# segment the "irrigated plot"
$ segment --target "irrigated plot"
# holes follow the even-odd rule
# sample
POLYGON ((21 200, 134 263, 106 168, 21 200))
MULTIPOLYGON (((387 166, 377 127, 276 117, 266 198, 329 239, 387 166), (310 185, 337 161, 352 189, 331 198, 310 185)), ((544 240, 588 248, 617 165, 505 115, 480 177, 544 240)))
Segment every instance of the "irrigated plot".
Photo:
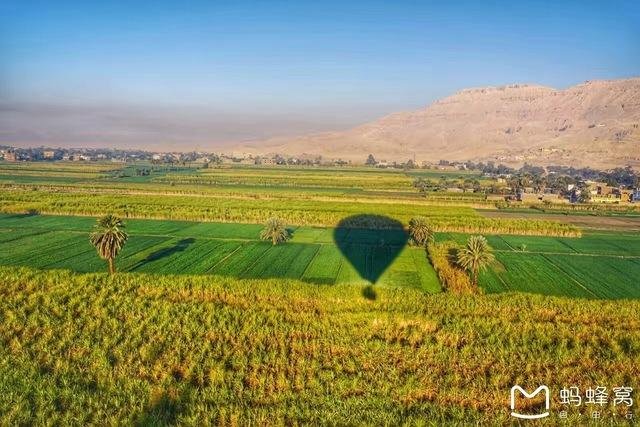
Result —
POLYGON ((259 235, 263 225, 255 224, 216 223, 210 222, 203 222, 201 223, 190 223, 190 225, 173 232, 172 235, 178 236, 208 238, 231 239, 238 239, 255 240, 259 239, 259 235))
POLYGON ((174 244, 174 239, 169 237, 157 236, 131 236, 124 247, 121 255, 116 260, 116 265, 120 271, 132 271, 140 267, 147 262, 153 261, 161 251, 169 250, 174 244), (133 243, 135 239, 140 247, 134 248, 130 247, 133 243))
POLYGON ((506 241, 501 238, 501 236, 495 235, 487 235, 489 236, 485 236, 488 242, 492 248, 496 250, 512 251, 515 249, 509 245, 506 241))
POLYGON ((312 244, 306 244, 303 248, 297 255, 294 262, 289 265, 286 269, 284 273, 284 277, 288 278, 301 279, 304 273, 309 266, 311 262, 315 257, 319 250, 322 245, 312 244))
POLYGON ((586 256, 546 256, 550 261, 571 277, 578 281, 598 297, 611 299, 620 298, 640 298, 640 265, 631 259, 626 259, 610 257, 586 256))
POLYGON ((334 238, 334 240, 341 240, 353 244, 357 244, 379 246, 389 246, 387 245, 401 246, 405 244, 407 240, 407 236, 404 230, 397 230, 393 229, 389 230, 379 230, 352 228, 345 228, 343 229, 337 229, 338 233, 334 238))
POLYGON ((263 254, 268 251, 272 245, 270 243, 262 242, 249 242, 242 245, 240 249, 231 256, 223 260, 207 272, 210 273, 238 277, 245 271, 249 269, 252 265, 256 263, 263 254))
POLYGON ((303 274, 302 280, 322 284, 334 284, 342 262, 342 255, 339 249, 333 245, 320 245, 319 249, 315 256, 312 260, 303 274))
POLYGON ((43 215, 21 214, 14 215, 0 214, 0 228, 11 228, 16 227, 30 229, 63 230, 76 231, 89 231, 96 222, 95 218, 76 216, 55 216, 43 215))
POLYGON ((45 233, 47 231, 43 229, 30 229, 22 228, 10 229, 0 229, 0 244, 7 244, 12 241, 20 239, 25 237, 32 236, 45 233))
POLYGON ((155 273, 169 273, 179 272, 183 264, 188 263, 193 256, 197 254, 197 250, 202 241, 200 243, 193 238, 174 238, 148 254, 136 264, 129 269, 133 271, 155 273))
MULTIPOLYGON (((125 219, 130 237, 116 260, 118 271, 135 271, 162 274, 217 274, 235 277, 268 278, 294 278, 318 284, 351 283, 376 283, 383 286, 407 286, 420 288, 427 292, 440 292, 440 285, 423 249, 402 246, 407 235, 396 230, 341 229, 341 234, 332 228, 293 227, 293 237, 289 242, 276 246, 257 240, 262 226, 258 224, 247 224, 125 219), (336 244, 336 234, 341 240, 336 244)), ((500 263, 481 275, 481 284, 488 292, 521 291, 544 294, 609 298, 640 297, 635 278, 639 276, 640 258, 616 258, 617 256, 640 257, 640 236, 617 233, 589 233, 581 238, 565 238, 501 235, 487 235, 500 263)), ((106 271, 106 265, 89 242, 89 233, 96 222, 96 218, 86 217, 0 214, 0 263, 6 265, 23 265, 44 268, 62 268, 83 272, 106 271)), ((469 233, 436 233, 436 240, 454 240, 463 246, 468 239, 469 233)))
POLYGON ((433 267, 429 262, 425 250, 421 249, 412 249, 409 251, 413 260, 415 269, 418 274, 419 280, 420 278, 421 287, 425 292, 432 293, 436 293, 441 292, 442 289, 436 273, 433 267))
MULTIPOLYGON (((379 282, 386 285, 395 286, 420 287, 421 281, 415 266, 414 259, 412 255, 413 249, 405 247, 392 261, 386 270, 382 272, 379 282)), ((381 253, 383 266, 389 259, 385 253, 381 253)), ((374 264, 378 261, 374 258, 377 252, 373 247, 372 256, 372 263, 374 264)))
POLYGON ((92 251, 95 257, 98 258, 94 249, 86 236, 78 234, 72 234, 69 240, 65 239, 66 243, 62 246, 38 253, 34 251, 31 256, 24 259, 26 264, 37 268, 61 268, 56 265, 62 263, 66 265, 78 265, 78 257, 88 251, 92 251))
POLYGON ((349 259, 342 258, 341 266, 338 274, 336 278, 336 283, 365 282, 362 272, 366 272, 368 252, 368 247, 363 245, 350 244, 345 246, 342 251, 350 254, 349 259))
POLYGON ((30 265, 29 260, 36 260, 51 253, 62 255, 64 250, 68 245, 72 245, 77 234, 54 231, 50 232, 25 236, 19 239, 13 240, 2 244, 2 251, 0 251, 0 262, 11 265, 30 265))
MULTIPOLYGON (((445 241, 450 240, 455 242, 460 245, 464 245, 469 238, 469 234, 449 232, 444 233, 435 233, 435 241, 445 241)), ((488 239, 492 238, 496 238, 499 236, 487 236, 488 239)), ((493 247, 497 249, 503 249, 498 247, 497 247, 493 247)))
POLYGON ((317 243, 317 240, 322 237, 322 233, 326 230, 322 228, 310 227, 295 227, 293 231, 291 242, 302 243, 317 243))
POLYGON ((560 238, 560 240, 573 248, 578 252, 587 254, 626 255, 640 256, 640 237, 630 234, 626 235, 618 233, 612 234, 588 234, 578 239, 560 238))
POLYGON ((490 240, 490 244, 496 243, 496 239, 501 239, 511 248, 515 250, 535 252, 569 253, 575 253, 576 251, 565 243, 565 241, 569 242, 576 239, 569 238, 561 240, 555 237, 533 236, 524 236, 503 235, 497 236, 490 240))
POLYGON ((167 235, 173 235, 181 230, 183 230, 191 227, 199 223, 184 221, 165 220, 159 221, 155 220, 131 219, 126 221, 127 229, 129 233, 136 234, 167 235))
POLYGON ((187 273, 194 274, 204 274, 208 272, 221 262, 240 250, 244 243, 238 241, 208 240, 202 248, 195 262, 189 266, 187 273))
POLYGON ((249 278, 267 278, 271 277, 290 278, 296 279, 300 277, 315 254, 317 250, 316 245, 293 243, 284 245, 272 246, 248 268, 242 273, 240 277, 249 278))
MULTIPOLYGON (((393 261, 380 278, 379 283, 383 285, 395 287, 414 287, 430 292, 432 289, 430 282, 429 273, 433 273, 433 277, 435 277, 435 273, 428 262, 424 249, 418 249, 405 247, 399 255, 393 261), (425 268, 416 264, 416 255, 422 254, 425 268)), ((437 289, 441 289, 438 284, 437 289)))
POLYGON ((77 253, 72 257, 58 260, 50 264, 48 264, 46 268, 53 269, 68 269, 84 273, 105 271, 107 267, 106 261, 100 258, 97 254, 96 250, 91 245, 87 245, 91 247, 81 252, 77 253))
POLYGON ((500 264, 481 274, 480 284, 488 293, 506 291, 519 291, 549 295, 581 297, 588 297, 592 298, 596 296, 557 267, 541 254, 506 252, 498 252, 496 257, 500 264))

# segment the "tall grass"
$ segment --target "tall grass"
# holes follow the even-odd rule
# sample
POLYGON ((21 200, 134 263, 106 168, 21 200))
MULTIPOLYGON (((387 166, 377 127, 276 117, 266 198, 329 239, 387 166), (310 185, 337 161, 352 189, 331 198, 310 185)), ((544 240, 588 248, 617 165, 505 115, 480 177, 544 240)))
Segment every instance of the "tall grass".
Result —
MULTIPOLYGON (((443 294, 428 296, 413 290, 376 288, 376 300, 364 299, 361 286, 313 286, 294 281, 134 275, 120 273, 111 278, 104 274, 79 275, 61 271, 39 272, 27 269, 0 268, 0 412, 3 424, 43 425, 202 424, 242 425, 255 424, 362 424, 385 425, 416 424, 471 424, 496 425, 508 423, 508 392, 513 383, 528 387, 547 384, 553 392, 552 409, 559 407, 557 390, 562 386, 625 385, 638 389, 640 370, 640 301, 588 301, 515 294, 476 296, 443 294)), ((570 409, 568 423, 576 425, 582 420, 570 409)), ((612 405, 601 408, 603 417, 611 417, 612 405)))
POLYGON ((127 218, 179 219, 184 220, 253 223, 264 223, 268 218, 276 216, 293 225, 334 226, 347 217, 359 214, 383 215, 407 224, 412 216, 426 216, 436 231, 450 231, 471 233, 569 236, 580 236, 580 230, 575 226, 551 221, 485 218, 469 207, 455 206, 432 206, 398 202, 325 200, 313 198, 307 199, 294 196, 265 199, 246 197, 187 195, 174 195, 158 193, 140 194, 92 193, 77 189, 60 189, 56 192, 14 187, 2 195, 0 202, 0 212, 11 213, 36 212, 46 214, 81 215, 98 216, 108 212, 127 218))
POLYGON ((476 294, 480 291, 478 287, 474 286, 468 274, 462 269, 456 265, 455 259, 460 246, 456 243, 452 241, 447 241, 443 242, 430 242, 427 246, 427 251, 428 257, 436 272, 442 286, 445 291, 455 294, 476 294))

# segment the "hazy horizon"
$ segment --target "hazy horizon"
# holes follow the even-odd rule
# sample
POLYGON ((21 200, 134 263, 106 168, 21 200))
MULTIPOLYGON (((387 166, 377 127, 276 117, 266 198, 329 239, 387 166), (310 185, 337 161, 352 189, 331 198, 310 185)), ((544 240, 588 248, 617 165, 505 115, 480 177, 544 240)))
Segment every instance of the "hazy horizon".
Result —
POLYGON ((539 4, 535 2, 483 4, 462 1, 454 5, 406 2, 334 2, 322 3, 253 2, 229 3, 128 2, 101 4, 78 2, 11 2, 0 4, 0 143, 21 146, 65 146, 175 149, 179 150, 210 149, 225 143, 345 129, 393 112, 420 109, 433 101, 467 87, 528 83, 564 88, 586 80, 627 78, 640 75, 640 6, 634 2, 617 2, 603 10, 598 2, 564 2, 560 4, 539 4))

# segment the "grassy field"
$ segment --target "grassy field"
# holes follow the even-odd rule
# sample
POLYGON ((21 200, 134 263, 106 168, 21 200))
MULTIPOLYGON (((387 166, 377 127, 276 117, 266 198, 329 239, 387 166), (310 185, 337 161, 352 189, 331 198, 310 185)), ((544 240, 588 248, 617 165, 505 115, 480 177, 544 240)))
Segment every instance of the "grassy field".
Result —
MULTIPOLYGON (((350 230, 341 238, 348 242, 348 260, 336 244, 333 229, 304 227, 291 228, 293 238, 285 245, 274 246, 259 240, 260 225, 217 223, 200 223, 177 221, 129 220, 127 226, 132 236, 116 262, 118 270, 162 274, 214 274, 243 278, 277 278, 298 279, 316 284, 362 283, 375 272, 376 266, 390 264, 376 283, 381 286, 402 286, 415 287, 431 293, 440 291, 439 284, 423 250, 404 246, 404 242, 393 242, 393 231, 350 230), (378 243, 381 239, 386 242, 381 249, 378 243)), ((88 241, 88 235, 96 219, 86 217, 50 216, 0 215, 0 264, 29 266, 49 269, 60 268, 83 272, 104 271, 104 264, 88 241)))
MULTIPOLYGON (((426 199, 410 186, 415 176, 439 179, 440 171, 413 173, 367 169, 303 168, 226 168, 207 170, 173 166, 54 163, 0 165, 0 263, 0 425, 195 425, 212 424, 225 425, 508 425, 509 388, 516 383, 529 388, 545 383, 553 390, 552 407, 557 413, 560 387, 606 385, 640 387, 640 283, 640 236, 623 227, 616 231, 588 231, 557 221, 483 217, 475 208, 486 207, 486 201, 446 194, 426 199), (472 232, 486 235, 498 261, 479 276, 483 295, 457 295, 444 292, 424 250, 406 246, 406 233, 396 227, 417 215, 425 216, 437 230, 436 241, 464 244, 472 232), (120 272, 111 278, 87 238, 98 214, 115 213, 125 218, 130 238, 115 262, 120 272), (259 239, 262 222, 275 214, 290 224, 292 240, 276 247, 259 239), (153 169, 149 175, 139 174, 140 167, 153 169), (369 228, 343 228, 356 222, 369 228)), ((569 410, 569 420, 549 419, 549 424, 585 424, 578 411, 569 410)), ((601 407, 603 418, 622 419, 621 407, 601 407)), ((470 173, 457 173, 464 178, 479 178, 470 173)))
MULTIPOLYGON (((496 252, 497 263, 481 275, 480 284, 487 293, 511 291, 521 291, 549 295, 559 295, 592 298, 640 298, 640 284, 637 279, 640 269, 640 235, 614 232, 589 232, 578 238, 515 236, 511 235, 488 236, 488 241, 496 252)), ((451 240, 461 245, 466 241, 467 235, 452 233, 444 233, 437 236, 441 240, 451 240)))
MULTIPOLYGON (((169 424, 270 425, 276 424, 385 425, 503 425, 509 423, 509 388, 515 383, 530 388, 541 383, 551 387, 553 416, 547 424, 586 424, 575 409, 570 409, 568 420, 558 420, 558 390, 563 386, 624 385, 638 389, 640 373, 640 301, 604 302, 514 294, 478 296, 430 295, 408 288, 380 288, 376 300, 363 299, 361 285, 316 286, 292 280, 241 280, 211 276, 155 276, 124 274, 111 278, 104 274, 81 275, 58 271, 46 272, 0 267, 0 412, 5 425, 169 424)), ((610 405, 600 408, 604 420, 623 415, 623 408, 610 405)))
MULTIPOLYGON (((440 291, 440 285, 422 249, 404 246, 404 241, 394 241, 394 232, 385 230, 351 230, 337 238, 334 228, 292 227, 292 239, 285 245, 275 246, 259 240, 260 225, 133 219, 128 221, 128 229, 132 236, 115 263, 119 270, 160 274, 210 274, 242 278, 277 278, 296 279, 315 284, 366 283, 365 279, 381 275, 377 280, 378 286, 413 287, 431 293, 440 291)), ((617 233, 591 233, 579 238, 508 235, 488 236, 489 243, 495 249, 498 262, 481 276, 480 285, 488 293, 514 291, 592 298, 640 298, 640 287, 635 279, 640 272, 640 236, 617 233)), ((102 272, 105 266, 89 243, 88 234, 96 219, 88 217, 27 215, 6 215, 0 215, 0 264, 29 266, 50 269, 62 268, 82 272, 102 272)), ((463 246, 469 235, 458 233, 438 233, 437 241, 452 240, 463 246)))
POLYGON ((362 213, 384 215, 405 222, 415 215, 430 216, 435 227, 443 231, 497 233, 501 232, 537 235, 576 235, 580 231, 575 227, 552 221, 527 221, 485 218, 472 208, 494 206, 484 199, 484 194, 462 193, 435 193, 426 197, 412 186, 417 173, 436 173, 454 180, 471 174, 458 171, 425 171, 409 172, 366 168, 234 167, 207 168, 121 164, 93 164, 62 162, 13 164, 0 162, 0 190, 4 193, 0 201, 0 212, 11 213, 37 212, 48 214, 100 215, 109 211, 125 217, 227 222, 261 223, 274 214, 295 225, 334 226, 346 216, 362 213), (138 175, 139 171, 148 171, 149 175, 138 175))

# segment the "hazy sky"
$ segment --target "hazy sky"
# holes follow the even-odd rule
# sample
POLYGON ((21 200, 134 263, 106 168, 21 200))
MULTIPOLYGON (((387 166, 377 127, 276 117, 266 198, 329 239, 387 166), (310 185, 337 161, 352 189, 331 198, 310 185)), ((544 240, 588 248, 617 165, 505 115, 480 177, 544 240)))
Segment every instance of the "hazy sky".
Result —
POLYGON ((140 1, 54 1, 0 0, 0 143, 39 145, 177 146, 184 148, 211 146, 216 143, 346 128, 394 111, 422 108, 436 99, 466 87, 526 82, 561 88, 588 80, 640 76, 640 1, 467 2, 389 1, 140 1))

